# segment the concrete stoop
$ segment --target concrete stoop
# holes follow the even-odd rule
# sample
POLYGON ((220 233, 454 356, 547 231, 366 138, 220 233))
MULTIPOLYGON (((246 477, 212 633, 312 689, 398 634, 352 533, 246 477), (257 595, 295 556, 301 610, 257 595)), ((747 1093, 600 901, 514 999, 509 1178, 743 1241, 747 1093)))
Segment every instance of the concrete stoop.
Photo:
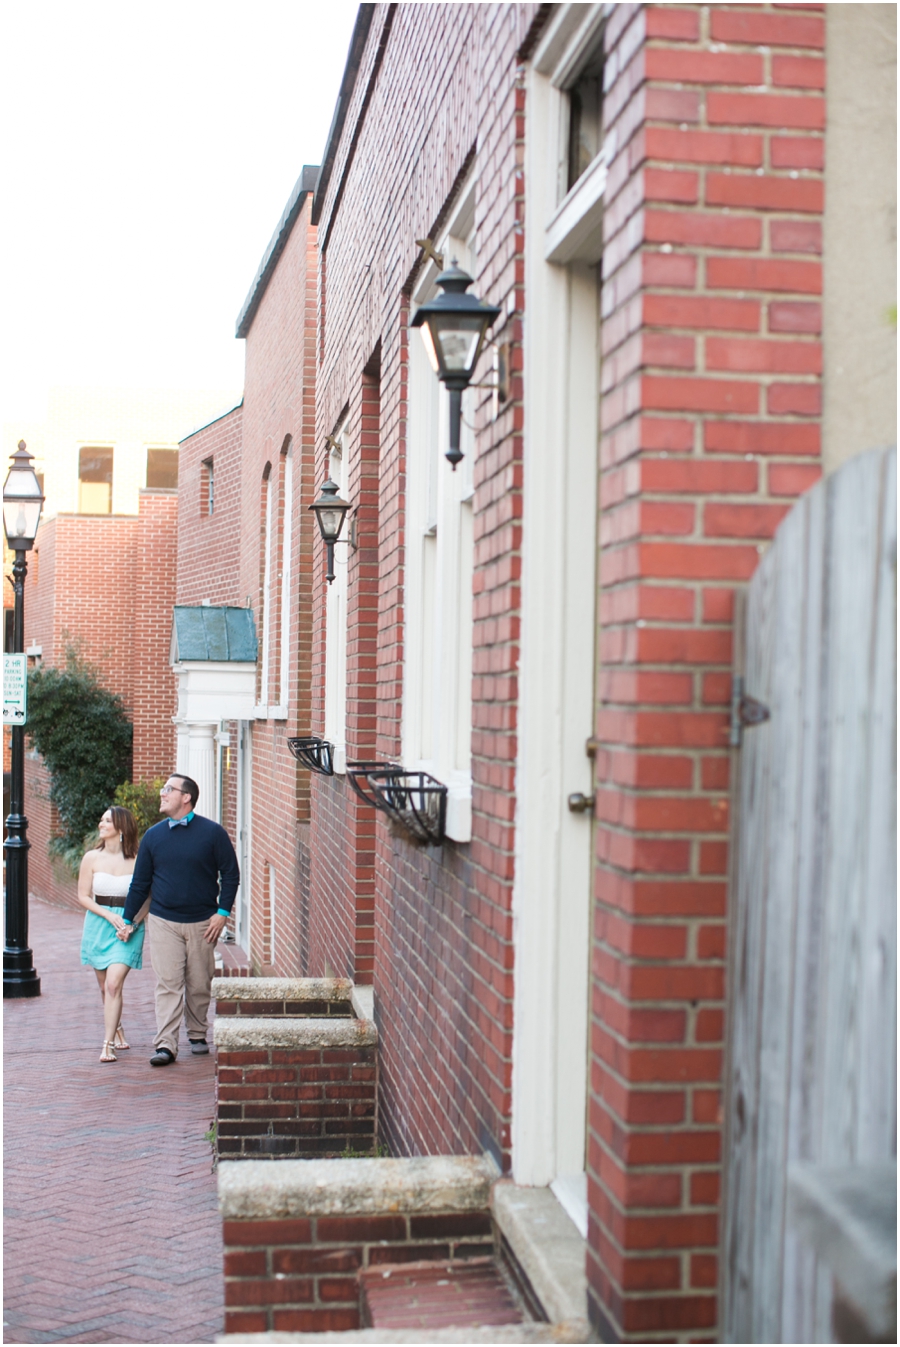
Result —
POLYGON ((226 1331, 220 1342, 535 1342, 589 1342, 584 1242, 549 1190, 520 1189, 499 1179, 493 1161, 476 1157, 420 1157, 404 1159, 303 1160, 222 1162, 219 1167, 219 1196, 225 1254, 226 1331))
POLYGON ((595 1342, 596 1338, 589 1336, 586 1321, 569 1324, 528 1323, 495 1327, 473 1328, 445 1328, 424 1333, 420 1330, 385 1330, 369 1329, 345 1332, 312 1333, 308 1334, 276 1332, 246 1335, 223 1335, 216 1338, 216 1343, 235 1344, 274 1343, 317 1344, 414 1344, 428 1343, 465 1344, 554 1344, 579 1344, 595 1342))

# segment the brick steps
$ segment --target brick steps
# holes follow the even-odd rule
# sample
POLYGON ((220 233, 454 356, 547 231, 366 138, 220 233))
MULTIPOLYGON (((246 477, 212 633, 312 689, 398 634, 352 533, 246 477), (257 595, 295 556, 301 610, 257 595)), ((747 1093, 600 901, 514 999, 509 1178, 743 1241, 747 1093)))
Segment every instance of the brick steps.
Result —
POLYGON ((415 1329, 424 1331, 449 1327, 483 1327, 522 1323, 526 1316, 507 1284, 494 1258, 483 1257, 466 1260, 424 1261, 367 1268, 359 1274, 361 1319, 363 1326, 379 1329, 415 1329))

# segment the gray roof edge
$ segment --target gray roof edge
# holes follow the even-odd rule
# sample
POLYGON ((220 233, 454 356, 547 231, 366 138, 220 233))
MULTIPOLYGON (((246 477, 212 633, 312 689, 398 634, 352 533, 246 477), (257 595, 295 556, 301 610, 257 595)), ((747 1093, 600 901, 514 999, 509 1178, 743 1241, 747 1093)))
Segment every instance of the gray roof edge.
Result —
POLYGON ((232 406, 191 430, 188 434, 179 441, 179 445, 186 443, 188 439, 192 438, 196 434, 230 415, 235 411, 243 407, 243 395, 240 400, 232 406))
POLYGON ((245 338, 249 331, 270 279, 287 242, 307 196, 315 190, 320 171, 318 165, 304 165, 279 222, 266 250, 236 323, 235 338, 245 338))
POLYGON ((376 7, 374 3, 360 3, 352 35, 345 67, 315 191, 311 215, 312 223, 318 225, 324 205, 324 200, 330 181, 338 146, 343 130, 369 32, 376 7))

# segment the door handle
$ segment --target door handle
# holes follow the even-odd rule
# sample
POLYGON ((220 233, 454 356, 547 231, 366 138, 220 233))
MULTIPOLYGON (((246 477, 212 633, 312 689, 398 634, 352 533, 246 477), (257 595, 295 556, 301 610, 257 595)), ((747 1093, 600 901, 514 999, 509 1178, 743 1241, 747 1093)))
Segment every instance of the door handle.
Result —
POLYGON ((593 810, 595 802, 595 795, 589 795, 587 796, 580 792, 569 794, 567 801, 569 810, 574 813, 584 813, 593 810))

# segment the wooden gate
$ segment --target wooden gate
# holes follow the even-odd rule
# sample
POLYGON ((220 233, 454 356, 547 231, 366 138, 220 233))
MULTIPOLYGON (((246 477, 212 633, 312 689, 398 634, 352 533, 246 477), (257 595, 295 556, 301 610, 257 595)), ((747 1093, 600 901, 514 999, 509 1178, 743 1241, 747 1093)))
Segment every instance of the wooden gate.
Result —
POLYGON ((747 591, 744 622, 743 688, 771 713, 765 722, 744 728, 738 757, 732 880, 722 1277, 723 1339, 729 1342, 830 1342, 831 1278, 786 1227, 787 1167, 794 1161, 829 1164, 886 1160, 896 1153, 896 451, 874 450, 849 462, 803 497, 783 522, 747 591))

